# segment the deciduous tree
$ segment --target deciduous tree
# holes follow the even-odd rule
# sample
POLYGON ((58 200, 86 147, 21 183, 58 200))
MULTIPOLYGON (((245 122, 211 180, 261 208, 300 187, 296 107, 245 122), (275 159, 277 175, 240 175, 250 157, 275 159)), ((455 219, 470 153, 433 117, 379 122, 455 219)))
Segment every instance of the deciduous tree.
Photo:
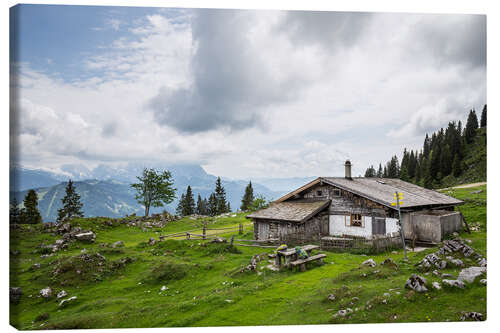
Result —
POLYGON ((131 185, 137 192, 136 197, 137 201, 145 206, 145 216, 149 216, 150 207, 161 207, 174 201, 176 189, 172 187, 174 183, 170 172, 168 171, 159 172, 154 169, 143 168, 142 176, 136 176, 139 182, 131 185))

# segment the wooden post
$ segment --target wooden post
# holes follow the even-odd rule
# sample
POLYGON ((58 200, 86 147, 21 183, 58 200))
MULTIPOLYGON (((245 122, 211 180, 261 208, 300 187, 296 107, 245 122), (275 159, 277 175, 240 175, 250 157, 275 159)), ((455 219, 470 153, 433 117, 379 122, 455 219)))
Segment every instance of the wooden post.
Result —
POLYGON ((464 222, 464 224, 466 227, 468 233, 471 234, 471 231, 469 227, 467 222, 466 222, 465 218, 462 213, 459 207, 457 207, 457 208, 459 212, 463 222, 464 222))
POLYGON ((230 244, 232 247, 234 240, 234 235, 232 235, 231 238, 230 244))
POLYGON ((186 238, 187 240, 190 239, 190 234, 188 231, 186 234, 186 238))
POLYGON ((206 222, 204 222, 203 229, 203 239, 206 239, 206 222))
POLYGON ((404 231, 402 217, 401 218, 401 213, 399 199, 399 194, 396 190, 395 195, 396 193, 397 205, 398 214, 399 216, 400 230, 402 241, 403 248, 405 257, 405 259, 408 259, 407 256, 405 241, 404 231))
POLYGON ((239 225, 239 233, 240 235, 243 234, 243 225, 241 222, 239 225))

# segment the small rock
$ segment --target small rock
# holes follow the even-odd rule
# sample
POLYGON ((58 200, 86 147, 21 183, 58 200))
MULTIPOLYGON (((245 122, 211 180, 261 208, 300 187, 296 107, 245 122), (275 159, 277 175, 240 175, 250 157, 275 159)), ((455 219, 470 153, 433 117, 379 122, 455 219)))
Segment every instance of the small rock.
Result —
POLYGON ((458 259, 452 259, 450 262, 453 266, 458 267, 464 267, 464 264, 462 260, 458 259))
POLYGON ((77 296, 73 296, 69 298, 61 301, 59 304, 59 307, 61 307, 68 303, 69 302, 71 302, 77 299, 77 296))
POLYGON ((94 242, 96 237, 95 233, 91 232, 93 231, 89 231, 87 232, 79 233, 75 235, 75 237, 77 240, 89 242, 94 242))
POLYGON ((359 301, 359 298, 357 297, 353 297, 351 301, 354 303, 359 301))
POLYGON ((328 300, 333 301, 336 299, 335 295, 334 294, 330 294, 328 297, 328 300))
POLYGON ((156 244, 156 242, 155 238, 150 238, 148 242, 149 245, 151 246, 156 244))
POLYGON ((164 286, 162 286, 161 289, 161 291, 164 291, 168 289, 168 287, 164 286))
POLYGON ((338 316, 342 316, 343 317, 348 315, 352 313, 354 311, 350 308, 347 308, 343 310, 339 310, 337 313, 338 316))
POLYGON ((121 241, 114 242, 111 246, 113 248, 122 247, 124 245, 123 241, 119 240, 121 241))
POLYGON ((372 258, 368 259, 363 262, 362 261, 362 265, 371 267, 375 267, 376 266, 376 262, 372 259, 370 259, 372 258))
POLYGON ((40 295, 45 298, 51 297, 52 295, 52 289, 50 287, 46 287, 46 288, 40 290, 40 295))
POLYGON ((433 288, 437 290, 441 290, 441 284, 440 286, 439 282, 433 282, 432 285, 433 288))
POLYGON ((41 266, 40 263, 36 263, 32 265, 32 269, 36 270, 34 269, 40 269, 41 266))
POLYGON ((226 299, 225 302, 230 303, 232 303, 234 301, 230 299, 226 299))
POLYGON ((443 279, 442 282, 443 284, 448 286, 450 287, 454 287, 462 289, 465 288, 465 284, 462 281, 458 280, 453 280, 443 279))
POLYGON ((390 296, 390 293, 384 293, 383 296, 388 297, 390 296))
POLYGON ((487 279, 481 279, 480 282, 481 284, 486 285, 487 285, 487 279))
POLYGON ((64 290, 63 290, 57 294, 57 298, 59 299, 63 297, 67 296, 67 292, 64 290))
POLYGON ((385 299, 383 299, 382 302, 382 304, 387 304, 387 300, 385 299))

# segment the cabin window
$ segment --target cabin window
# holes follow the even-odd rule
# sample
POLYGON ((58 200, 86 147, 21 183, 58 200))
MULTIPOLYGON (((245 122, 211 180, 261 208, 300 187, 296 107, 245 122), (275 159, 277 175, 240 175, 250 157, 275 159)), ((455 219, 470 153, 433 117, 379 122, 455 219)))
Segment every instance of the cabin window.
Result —
POLYGON ((316 192, 317 196, 322 196, 323 194, 324 193, 320 190, 319 190, 317 191, 316 192))
POLYGON ((339 197, 341 194, 341 193, 340 189, 335 188, 334 190, 333 188, 333 196, 339 197))
POLYGON ((362 218, 361 214, 351 214, 350 225, 353 226, 362 227, 362 218))

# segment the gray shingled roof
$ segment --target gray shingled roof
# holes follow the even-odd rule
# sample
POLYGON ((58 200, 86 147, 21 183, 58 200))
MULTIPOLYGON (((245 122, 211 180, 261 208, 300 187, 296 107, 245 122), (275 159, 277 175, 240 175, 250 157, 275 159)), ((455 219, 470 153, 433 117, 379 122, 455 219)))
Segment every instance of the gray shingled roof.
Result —
POLYGON ((300 201, 273 203, 267 208, 255 212, 247 216, 247 218, 251 218, 279 220, 297 222, 302 222, 307 220, 325 208, 330 204, 330 200, 319 200, 317 201, 300 201))
POLYGON ((403 194, 403 198, 401 208, 405 208, 432 205, 454 205, 461 204, 464 202, 435 191, 424 188, 398 179, 380 178, 369 178, 361 177, 349 179, 342 177, 319 177, 325 182, 384 205, 395 208, 391 204, 394 200, 394 196, 395 190, 403 194))

